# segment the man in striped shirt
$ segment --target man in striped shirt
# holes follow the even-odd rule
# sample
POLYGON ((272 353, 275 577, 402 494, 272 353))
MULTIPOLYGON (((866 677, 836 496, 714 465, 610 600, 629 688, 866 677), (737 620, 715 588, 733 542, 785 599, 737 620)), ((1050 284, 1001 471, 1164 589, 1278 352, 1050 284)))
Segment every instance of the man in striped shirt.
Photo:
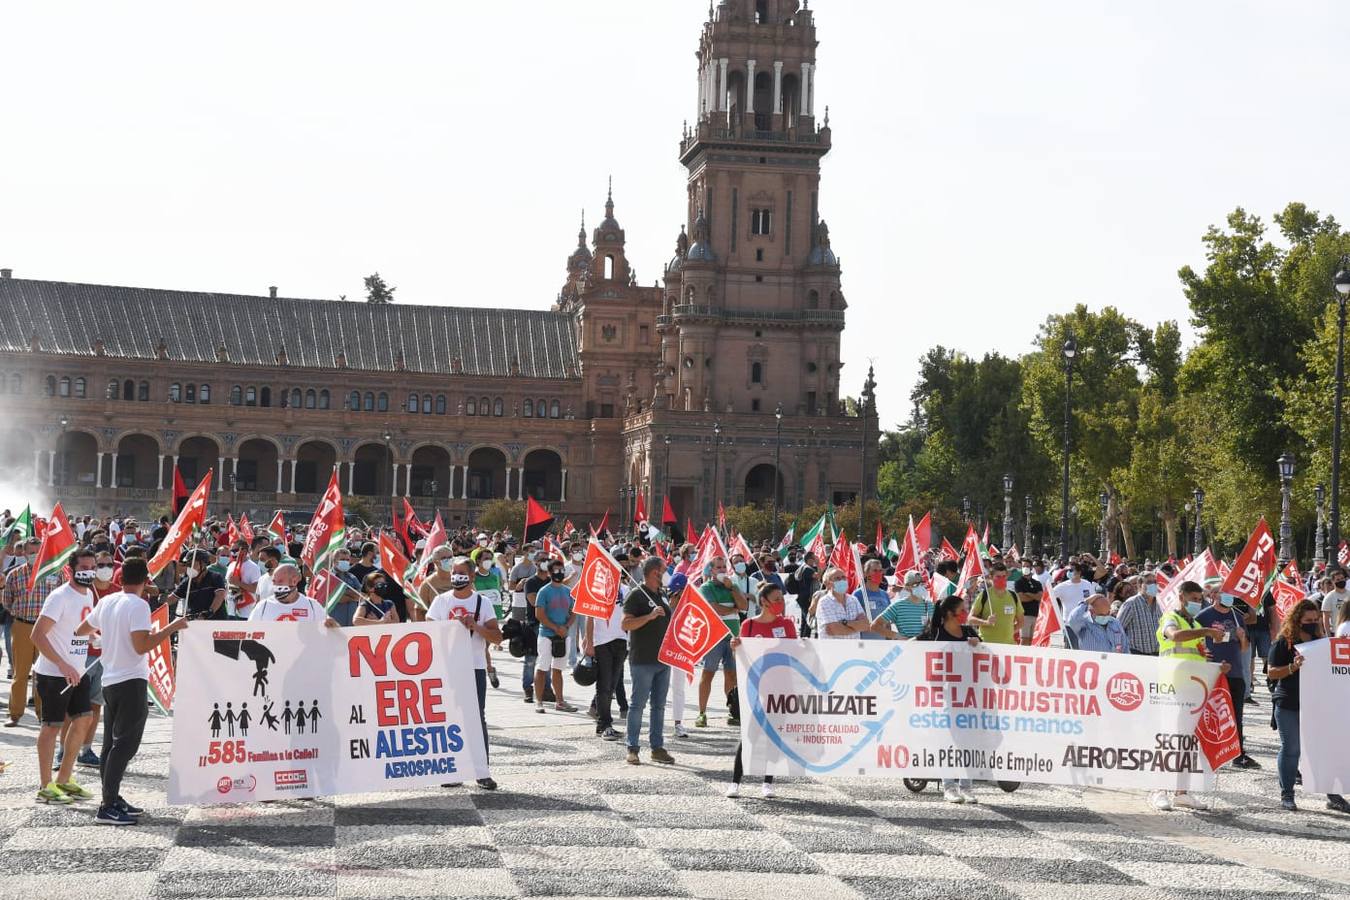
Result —
POLYGON ((931 616, 934 605, 928 596, 920 573, 912 571, 905 575, 903 585, 898 589, 895 600, 872 621, 872 630, 890 640, 908 640, 920 634, 931 616))
POLYGON ((1130 640, 1130 653, 1137 655, 1157 656, 1160 651, 1156 635, 1161 616, 1156 596, 1158 592, 1156 581, 1150 572, 1140 578, 1140 592, 1123 603, 1117 615, 1119 621, 1130 640))
MULTIPOLYGON (((25 562, 14 567, 6 574, 0 600, 13 619, 12 629, 13 663, 14 673, 8 707, 9 717, 4 727, 16 727, 24 713, 27 704, 30 673, 37 659, 37 650, 31 636, 34 626, 44 604, 51 591, 61 583, 59 575, 53 574, 41 579, 29 590, 30 569, 34 565, 41 543, 38 538, 30 538, 24 548, 25 562)), ((40 718, 41 713, 40 702, 35 693, 35 714, 40 718)))

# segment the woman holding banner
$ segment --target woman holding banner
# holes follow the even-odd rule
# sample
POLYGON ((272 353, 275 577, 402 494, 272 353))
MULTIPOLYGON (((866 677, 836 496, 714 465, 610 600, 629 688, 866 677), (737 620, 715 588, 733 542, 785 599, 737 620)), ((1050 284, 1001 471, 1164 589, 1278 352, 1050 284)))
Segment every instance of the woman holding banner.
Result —
MULTIPOLYGON (((795 623, 784 615, 785 601, 782 588, 770 582, 764 582, 759 589, 757 599, 759 613, 742 623, 741 636, 731 638, 730 645, 733 651, 741 644, 741 637, 753 637, 796 639, 798 635, 795 623)), ((739 789, 743 774, 743 757, 742 744, 738 742, 734 759, 732 784, 727 788, 726 796, 732 798, 739 796, 739 789)), ((773 797, 773 776, 765 774, 762 795, 766 798, 773 797)))
MULTIPOLYGON (((947 641, 964 641, 973 647, 981 643, 978 633, 973 627, 962 623, 962 614, 966 612, 966 601, 960 594, 952 594, 943 599, 936 609, 927 627, 917 640, 947 641)), ((966 803, 975 804, 979 801, 971 791, 972 783, 970 778, 950 779, 943 778, 941 783, 944 799, 948 802, 958 804, 966 803)))
MULTIPOLYGON (((1284 620, 1278 637, 1271 649, 1266 676, 1275 683, 1273 692, 1274 706, 1274 721, 1280 737, 1280 747, 1277 763, 1282 809, 1295 812, 1294 786, 1301 752, 1299 718, 1299 672, 1304 659, 1297 649, 1298 644, 1323 637, 1321 613, 1315 603, 1305 599, 1296 604, 1284 620)), ((1350 813, 1350 805, 1340 794, 1328 794, 1327 808, 1350 813)))

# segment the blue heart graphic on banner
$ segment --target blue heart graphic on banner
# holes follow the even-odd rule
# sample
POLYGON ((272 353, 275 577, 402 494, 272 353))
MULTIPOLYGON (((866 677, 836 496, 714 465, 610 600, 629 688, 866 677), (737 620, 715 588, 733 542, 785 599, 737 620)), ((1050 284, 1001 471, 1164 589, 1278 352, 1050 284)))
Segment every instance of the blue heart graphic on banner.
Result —
POLYGON ((888 710, 875 721, 862 723, 862 731, 852 744, 813 745, 815 760, 805 758, 779 731, 776 725, 770 721, 761 701, 760 680, 773 669, 786 669, 805 682, 816 694, 863 693, 889 673, 889 666, 903 651, 897 646, 879 662, 862 659, 849 660, 842 663, 823 681, 791 654, 774 652, 765 654, 751 666, 748 675, 747 691, 752 712, 756 722, 767 737, 792 762, 811 773, 829 773, 841 767, 879 737, 896 710, 888 710), (843 691, 835 689, 841 678, 850 674, 859 677, 854 685, 846 685, 843 691))

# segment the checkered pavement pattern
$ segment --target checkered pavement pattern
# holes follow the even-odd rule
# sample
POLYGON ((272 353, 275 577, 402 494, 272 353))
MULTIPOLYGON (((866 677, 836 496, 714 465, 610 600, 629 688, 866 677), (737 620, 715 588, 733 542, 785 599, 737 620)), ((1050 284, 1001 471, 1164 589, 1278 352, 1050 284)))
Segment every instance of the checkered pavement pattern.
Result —
POLYGON ((90 804, 65 809, 32 804, 32 726, 0 732, 0 755, 18 764, 0 779, 0 898, 143 897, 174 898, 277 897, 485 897, 918 898, 1037 898, 1350 899, 1350 818, 1325 810, 1309 796, 1298 814, 1273 809, 1273 741, 1259 734, 1252 751, 1268 765, 1261 773, 1225 776, 1213 813, 1153 812, 1138 793, 1084 792, 1029 784, 1013 793, 978 784, 979 806, 945 804, 935 783, 916 795, 894 780, 780 778, 774 799, 761 799, 758 778, 746 777, 739 800, 724 797, 737 735, 719 718, 687 739, 667 738, 676 766, 626 765, 623 744, 599 741, 584 714, 542 716, 502 695, 489 706, 489 716, 508 723, 492 729, 493 770, 501 790, 487 793, 476 786, 205 808, 164 806, 169 731, 161 719, 129 774, 126 795, 148 811, 139 827, 95 827, 90 804))

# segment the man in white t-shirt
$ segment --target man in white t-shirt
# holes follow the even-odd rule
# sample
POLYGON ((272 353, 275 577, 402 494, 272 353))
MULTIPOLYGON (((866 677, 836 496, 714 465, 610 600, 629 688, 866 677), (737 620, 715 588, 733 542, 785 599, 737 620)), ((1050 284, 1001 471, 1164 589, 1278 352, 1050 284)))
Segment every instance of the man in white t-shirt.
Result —
POLYGON ((95 724, 91 712, 91 683, 85 672, 89 639, 75 634, 95 601, 91 588, 95 578, 96 554, 90 549, 81 549, 70 559, 71 575, 67 582, 52 590, 43 604, 32 633, 32 640, 38 652, 35 669, 37 694, 40 700, 41 724, 37 742, 39 783, 37 801, 45 803, 67 804, 93 797, 91 793, 73 780, 73 769, 77 754, 69 752, 63 756, 56 778, 52 779, 52 768, 57 738, 66 720, 71 722, 67 746, 81 746, 95 724))
MULTIPOLYGON (((1085 564, 1077 564, 1071 563, 1069 569, 1069 577, 1052 589, 1051 594, 1059 615, 1061 626, 1066 625, 1073 612, 1094 594, 1099 592, 1095 584, 1087 579, 1091 567, 1085 564)), ((1069 638, 1070 632, 1065 628, 1065 638, 1069 638)))
POLYGON ((277 566, 273 573, 272 598, 255 603, 248 617, 251 622, 287 621, 321 623, 328 627, 339 627, 339 623, 327 615, 322 604, 298 591, 300 576, 297 566, 289 563, 277 566))
POLYGON ((234 543, 231 560, 226 567, 226 580, 230 598, 236 615, 247 618, 251 617, 252 610, 258 598, 258 585, 262 572, 259 566, 250 556, 247 541, 239 540, 234 543))
POLYGON ((101 758, 102 802, 95 819, 96 824, 132 825, 137 823, 140 810, 128 804, 120 794, 121 781, 129 764, 139 749, 148 713, 147 697, 149 668, 146 656, 155 646, 186 626, 187 618, 178 618, 162 631, 152 633, 150 610, 142 595, 149 580, 146 560, 135 556, 124 561, 122 572, 123 591, 103 597, 76 630, 76 636, 90 636, 97 630, 101 636, 104 704, 104 734, 101 758))
MULTIPOLYGON (((451 590, 437 595, 433 600, 426 614, 427 621, 446 621, 457 622, 469 631, 471 638, 471 658, 474 663, 474 672, 485 753, 488 751, 488 736, 485 715, 487 681, 485 656, 487 643, 501 643, 502 637, 493 604, 473 589, 473 563, 466 557, 455 557, 450 576, 451 590)), ((495 790, 498 784, 490 777, 478 779, 478 785, 486 790, 495 790)))

